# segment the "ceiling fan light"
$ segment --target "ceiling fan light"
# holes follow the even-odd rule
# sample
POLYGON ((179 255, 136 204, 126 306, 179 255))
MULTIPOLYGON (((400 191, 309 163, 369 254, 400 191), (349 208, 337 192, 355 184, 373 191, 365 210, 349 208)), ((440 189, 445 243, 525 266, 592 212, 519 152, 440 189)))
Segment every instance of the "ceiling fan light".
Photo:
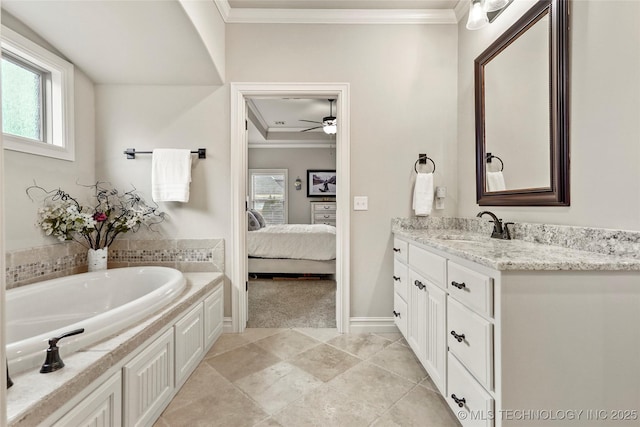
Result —
POLYGON ((326 118, 323 122, 323 131, 327 134, 331 135, 337 133, 337 121, 335 118, 331 120, 326 120, 326 118))

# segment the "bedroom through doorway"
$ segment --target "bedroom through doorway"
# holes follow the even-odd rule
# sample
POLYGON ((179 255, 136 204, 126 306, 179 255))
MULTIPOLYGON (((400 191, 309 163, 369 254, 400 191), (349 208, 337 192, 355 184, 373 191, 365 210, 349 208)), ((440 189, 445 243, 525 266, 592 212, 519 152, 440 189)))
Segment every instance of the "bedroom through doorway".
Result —
POLYGON ((316 97, 271 96, 267 97, 247 97, 247 229, 246 238, 247 260, 247 328, 336 328, 336 257, 337 253, 336 234, 337 195, 339 183, 336 177, 336 135, 329 126, 336 126, 335 111, 335 99, 316 97))

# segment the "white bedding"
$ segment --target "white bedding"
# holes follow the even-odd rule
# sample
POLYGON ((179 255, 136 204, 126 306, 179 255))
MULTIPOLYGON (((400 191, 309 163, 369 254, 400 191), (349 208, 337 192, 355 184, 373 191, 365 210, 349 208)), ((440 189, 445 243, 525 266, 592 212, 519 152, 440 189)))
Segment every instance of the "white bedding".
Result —
POLYGON ((321 224, 283 224, 281 225, 270 225, 255 231, 249 231, 247 241, 248 255, 252 257, 321 260, 331 260, 336 258, 336 230, 333 226, 321 224))

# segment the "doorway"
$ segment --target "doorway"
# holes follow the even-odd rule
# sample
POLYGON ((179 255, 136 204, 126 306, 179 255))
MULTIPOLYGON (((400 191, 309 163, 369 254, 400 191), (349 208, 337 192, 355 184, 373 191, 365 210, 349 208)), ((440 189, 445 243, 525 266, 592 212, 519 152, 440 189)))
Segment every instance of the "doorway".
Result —
POLYGON ((349 251, 350 162, 349 117, 349 83, 293 83, 289 84, 273 83, 231 83, 231 129, 232 237, 229 247, 231 258, 230 274, 232 295, 232 324, 234 332, 243 332, 246 326, 248 314, 248 275, 246 237, 247 229, 246 219, 248 154, 247 129, 248 112, 247 103, 248 98, 268 97, 328 98, 335 99, 338 126, 336 136, 336 177, 339 183, 336 198, 336 263, 335 268, 336 290, 336 324, 339 332, 346 333, 349 329, 350 286, 349 251))

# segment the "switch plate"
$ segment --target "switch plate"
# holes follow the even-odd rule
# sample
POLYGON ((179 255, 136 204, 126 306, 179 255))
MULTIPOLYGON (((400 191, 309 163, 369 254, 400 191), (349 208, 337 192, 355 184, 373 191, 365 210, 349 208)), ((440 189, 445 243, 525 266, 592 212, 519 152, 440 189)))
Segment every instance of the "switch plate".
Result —
POLYGON ((368 210, 368 196, 354 196, 354 211, 364 211, 368 210))

